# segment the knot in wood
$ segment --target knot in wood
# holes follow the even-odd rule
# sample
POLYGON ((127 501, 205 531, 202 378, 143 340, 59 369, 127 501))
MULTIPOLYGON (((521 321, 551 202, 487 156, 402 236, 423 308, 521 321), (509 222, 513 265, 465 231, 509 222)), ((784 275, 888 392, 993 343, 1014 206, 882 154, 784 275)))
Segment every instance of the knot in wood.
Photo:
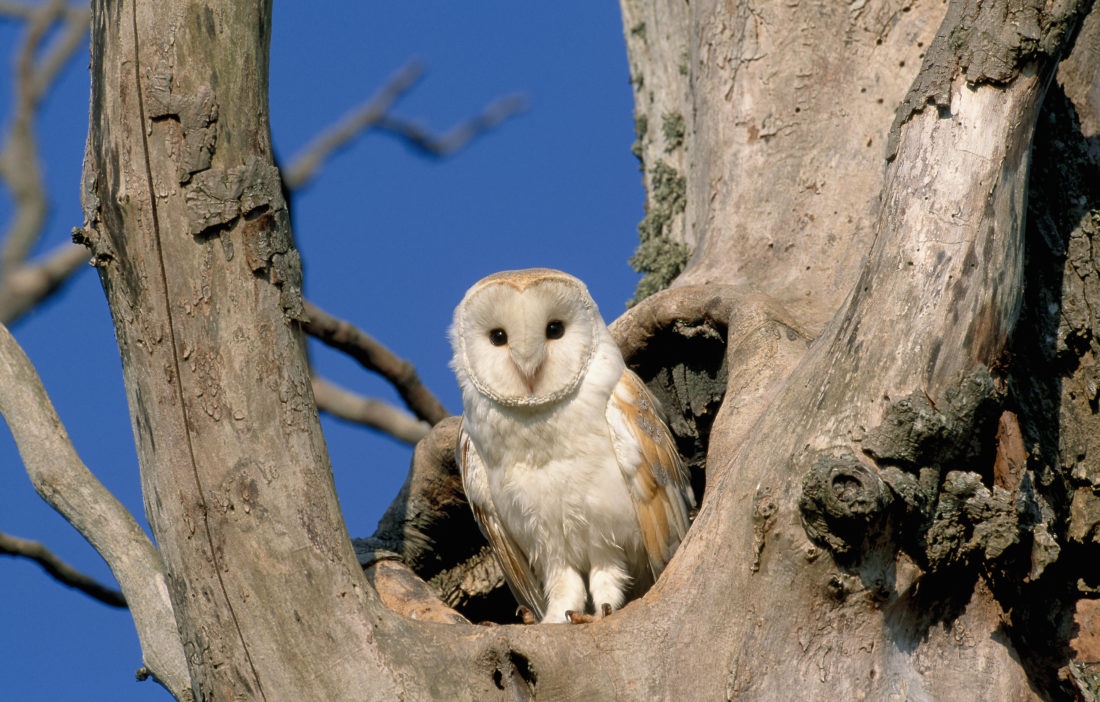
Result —
POLYGON ((811 540, 828 548, 836 555, 847 555, 862 545, 868 533, 886 511, 892 500, 892 494, 875 469, 867 466, 853 456, 821 458, 815 462, 803 481, 803 488, 799 503, 804 528, 811 540))
POLYGON ((834 461, 822 461, 815 464, 808 477, 816 483, 814 487, 820 496, 821 505, 827 516, 837 520, 849 521, 854 520, 866 522, 884 510, 889 501, 883 482, 875 470, 868 467, 853 457, 834 461))

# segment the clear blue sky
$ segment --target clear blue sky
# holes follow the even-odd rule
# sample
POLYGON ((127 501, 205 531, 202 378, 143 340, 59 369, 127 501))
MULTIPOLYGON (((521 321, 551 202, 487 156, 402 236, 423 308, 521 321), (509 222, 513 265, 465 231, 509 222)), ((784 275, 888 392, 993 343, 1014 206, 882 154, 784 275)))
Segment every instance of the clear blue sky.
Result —
MULTIPOLYGON (((275 3, 271 69, 271 110, 274 141, 280 158, 288 161, 314 134, 373 92, 391 72, 415 56, 430 67, 425 80, 397 105, 398 111, 441 130, 473 114, 500 94, 525 93, 531 109, 445 161, 425 159, 389 135, 370 134, 336 157, 295 201, 295 234, 304 259, 307 297, 333 313, 353 321, 415 364, 422 378, 452 412, 460 410, 446 334, 453 308, 469 284, 496 270, 537 266, 561 268, 585 279, 607 321, 619 316, 638 278, 626 263, 637 242, 635 226, 642 216, 644 195, 636 160, 631 156, 633 104, 617 3, 578 0, 556 3, 520 3, 484 0, 466 3, 275 3)), ((28 561, 0 557, 0 697, 6 700, 169 700, 154 682, 133 682, 141 655, 130 617, 57 584, 28 561)), ((85 463, 145 523, 135 453, 112 326, 98 278, 86 268, 65 290, 15 326, 13 332, 34 361, 85 463)), ((405 476, 411 449, 361 428, 323 421, 342 507, 351 535, 368 536, 405 476)), ((87 123, 87 52, 70 64, 38 124, 53 202, 46 248, 67 239, 71 228, 81 224, 78 187, 87 123)), ((0 430, 0 531, 41 541, 75 567, 113 583, 108 568, 86 542, 33 492, 6 427, 0 430)), ((400 402, 392 390, 345 358, 314 346, 314 361, 322 373, 348 388, 400 402)), ((20 27, 0 21, 0 120, 7 120, 11 103, 9 67, 20 27)), ((0 189, 0 228, 12 216, 9 195, 0 189)))

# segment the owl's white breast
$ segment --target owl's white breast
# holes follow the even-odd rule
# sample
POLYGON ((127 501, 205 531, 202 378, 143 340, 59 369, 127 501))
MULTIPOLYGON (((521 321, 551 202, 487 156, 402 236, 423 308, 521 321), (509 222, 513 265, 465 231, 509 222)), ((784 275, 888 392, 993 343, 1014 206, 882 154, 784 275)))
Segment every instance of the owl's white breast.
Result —
POLYGON ((487 401, 469 383, 462 383, 466 416, 464 426, 487 469, 491 494, 502 521, 538 571, 545 572, 561 563, 585 573, 595 552, 604 549, 623 549, 631 562, 642 547, 636 513, 613 446, 606 418, 608 400, 626 367, 617 348, 605 329, 595 358, 576 393, 546 408, 506 407, 487 401))

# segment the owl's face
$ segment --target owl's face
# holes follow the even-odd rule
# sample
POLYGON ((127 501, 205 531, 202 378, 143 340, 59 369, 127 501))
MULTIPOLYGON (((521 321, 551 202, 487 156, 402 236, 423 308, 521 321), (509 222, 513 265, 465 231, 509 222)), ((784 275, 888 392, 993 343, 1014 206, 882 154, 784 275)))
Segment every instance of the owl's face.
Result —
POLYGON ((471 383, 479 393, 501 404, 512 406, 540 406, 560 400, 574 390, 583 378, 595 353, 602 324, 595 304, 583 283, 568 274, 548 269, 500 272, 481 280, 469 290, 456 310, 451 333, 454 355, 453 364, 461 384, 471 383))

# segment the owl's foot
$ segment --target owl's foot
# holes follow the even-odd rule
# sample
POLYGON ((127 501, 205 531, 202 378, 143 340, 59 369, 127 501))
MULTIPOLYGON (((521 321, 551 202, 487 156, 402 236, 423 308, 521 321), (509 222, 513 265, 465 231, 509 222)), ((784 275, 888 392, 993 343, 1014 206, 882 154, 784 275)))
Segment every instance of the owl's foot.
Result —
POLYGON ((519 605, 516 610, 516 613, 520 618, 523 624, 528 625, 538 623, 538 620, 530 608, 524 605, 519 605))
POLYGON ((610 604, 605 603, 598 608, 597 614, 591 615, 583 612, 569 611, 566 612, 566 617, 572 624, 590 623, 598 620, 610 615, 612 611, 610 604))

